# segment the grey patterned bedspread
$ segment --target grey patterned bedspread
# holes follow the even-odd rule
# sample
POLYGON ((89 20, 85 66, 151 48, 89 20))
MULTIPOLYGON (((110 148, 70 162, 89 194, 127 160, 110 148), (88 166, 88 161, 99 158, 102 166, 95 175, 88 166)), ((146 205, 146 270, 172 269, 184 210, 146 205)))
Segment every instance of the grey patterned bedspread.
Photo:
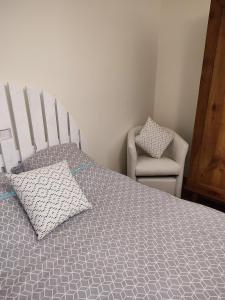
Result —
POLYGON ((96 166, 90 166, 73 173, 86 195, 93 205, 93 209, 72 218, 42 240, 38 241, 30 224, 16 197, 0 201, 0 299, 128 299, 225 299, 225 215, 212 209, 175 198, 168 194, 141 185, 123 176, 96 166))

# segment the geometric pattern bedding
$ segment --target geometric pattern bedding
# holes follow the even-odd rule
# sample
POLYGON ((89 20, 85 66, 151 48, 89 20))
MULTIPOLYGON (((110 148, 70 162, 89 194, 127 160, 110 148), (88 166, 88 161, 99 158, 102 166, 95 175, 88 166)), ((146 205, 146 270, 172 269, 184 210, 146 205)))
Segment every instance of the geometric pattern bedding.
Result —
POLYGON ((93 204, 93 208, 70 219, 58 227, 42 240, 38 241, 25 213, 16 198, 10 198, 0 202, 0 299, 138 299, 225 299, 225 215, 212 209, 176 198, 166 193, 139 184, 124 176, 108 170, 93 165, 88 168, 81 168, 74 176, 88 199, 93 204))

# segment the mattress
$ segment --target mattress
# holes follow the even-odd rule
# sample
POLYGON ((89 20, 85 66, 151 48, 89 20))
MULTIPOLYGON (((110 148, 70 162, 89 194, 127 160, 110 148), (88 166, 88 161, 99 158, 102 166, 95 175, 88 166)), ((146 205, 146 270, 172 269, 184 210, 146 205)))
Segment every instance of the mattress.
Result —
POLYGON ((225 215, 221 212, 174 197, 164 192, 144 186, 124 176, 97 166, 93 164, 74 173, 75 178, 79 183, 89 201, 93 204, 93 208, 70 219, 61 225, 42 240, 38 241, 31 225, 17 198, 13 197, 0 200, 0 299, 125 299, 225 299, 225 215))

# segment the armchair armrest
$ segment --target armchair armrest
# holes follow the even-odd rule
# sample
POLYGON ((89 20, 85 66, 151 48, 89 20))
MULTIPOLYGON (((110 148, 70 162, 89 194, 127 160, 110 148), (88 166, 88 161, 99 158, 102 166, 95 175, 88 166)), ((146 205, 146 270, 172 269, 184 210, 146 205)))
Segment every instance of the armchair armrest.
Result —
POLYGON ((137 158, 138 154, 137 153, 135 142, 135 138, 136 134, 140 131, 141 127, 142 126, 138 126, 129 130, 128 134, 127 143, 127 176, 132 177, 130 178, 136 179, 135 168, 136 170, 137 158))
POLYGON ((179 135, 177 133, 173 133, 175 134, 174 139, 172 143, 169 148, 170 157, 178 163, 180 167, 180 171, 178 176, 177 179, 176 189, 175 193, 177 197, 180 197, 181 195, 182 186, 185 161, 189 146, 187 142, 179 135))
POLYGON ((171 158, 177 162, 177 163, 181 165, 184 164, 188 150, 189 146, 187 142, 179 135, 176 132, 174 138, 174 139, 171 145, 170 154, 171 152, 171 158))

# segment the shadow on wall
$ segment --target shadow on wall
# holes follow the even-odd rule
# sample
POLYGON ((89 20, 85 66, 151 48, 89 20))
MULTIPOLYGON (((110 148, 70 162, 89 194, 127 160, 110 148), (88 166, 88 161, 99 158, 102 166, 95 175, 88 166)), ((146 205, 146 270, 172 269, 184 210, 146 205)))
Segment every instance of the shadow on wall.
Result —
POLYGON ((126 130, 125 138, 123 139, 119 155, 119 159, 122 173, 125 174, 127 173, 127 134, 129 130, 133 127, 144 124, 148 117, 152 115, 153 113, 154 100, 156 81, 157 54, 157 47, 152 47, 156 42, 153 31, 149 38, 142 35, 142 39, 139 44, 138 54, 137 69, 137 83, 136 94, 137 108, 141 106, 146 108, 145 110, 141 109, 143 111, 142 116, 138 116, 138 119, 136 123, 132 122, 134 120, 130 120, 132 124, 126 130))
MULTIPOLYGON (((189 151, 188 153, 185 174, 186 176, 188 173, 188 169, 190 158, 191 143, 195 119, 196 110, 198 97, 200 80, 201 76, 202 66, 203 61, 204 49, 202 43, 199 43, 199 37, 204 36, 206 28, 206 18, 208 21, 208 16, 207 16, 194 22, 190 25, 189 30, 187 37, 185 51, 184 51, 180 73, 181 79, 179 89, 179 95, 178 97, 179 101, 177 104, 177 129, 178 133, 182 133, 182 135, 186 138, 190 145, 189 151)), ((205 43, 205 39, 203 42, 205 43)))
MULTIPOLYGON (((126 174, 126 168, 127 170, 126 161, 127 134, 130 128, 131 128, 144 123, 148 116, 152 114, 153 108, 155 88, 156 72, 156 64, 157 62, 156 57, 157 53, 156 40, 156 35, 154 36, 150 34, 150 38, 140 33, 140 40, 135 44, 137 45, 132 72, 134 75, 129 85, 133 88, 125 93, 124 94, 124 101, 118 108, 118 115, 121 115, 120 127, 117 133, 117 136, 109 141, 110 146, 107 154, 109 167, 115 170, 115 163, 118 162, 118 168, 121 173, 126 174), (115 161, 112 161, 112 156, 115 161), (129 93, 131 97, 128 97, 129 93)), ((114 110, 114 118, 116 123, 117 117, 114 110)), ((119 125, 117 121, 117 126, 119 125)))
POLYGON ((126 152, 127 144, 127 135, 126 137, 123 141, 121 150, 119 156, 119 160, 121 168, 121 173, 126 175, 127 173, 127 162, 126 164, 127 156, 127 150, 126 152))

